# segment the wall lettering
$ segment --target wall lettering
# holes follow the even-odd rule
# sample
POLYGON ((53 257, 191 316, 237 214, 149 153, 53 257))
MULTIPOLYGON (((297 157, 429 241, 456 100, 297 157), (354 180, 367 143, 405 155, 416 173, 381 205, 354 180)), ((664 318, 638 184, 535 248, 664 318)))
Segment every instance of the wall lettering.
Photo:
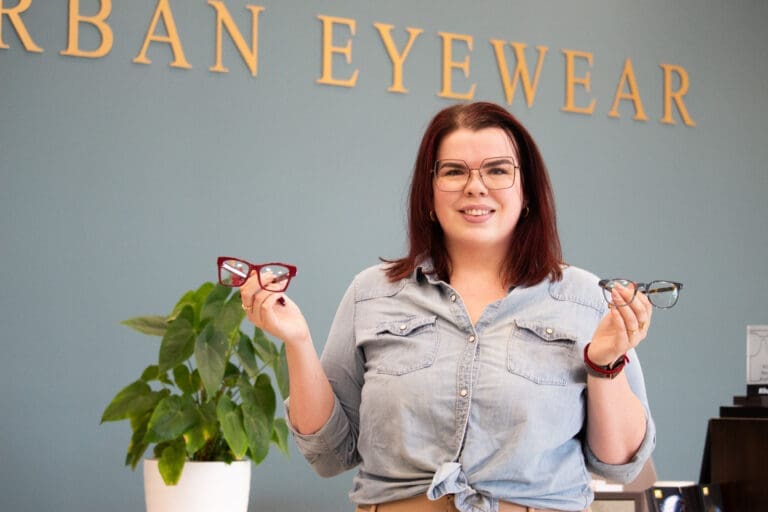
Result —
POLYGON ((112 50, 114 36, 111 27, 105 22, 111 13, 112 5, 112 0, 102 0, 98 13, 93 16, 85 16, 80 13, 80 4, 79 0, 70 0, 69 6, 68 27, 68 41, 67 48, 59 53, 62 55, 89 58, 99 58, 108 54, 112 50), (101 44, 96 50, 84 50, 79 47, 79 29, 81 23, 86 23, 92 25, 99 33, 101 37, 101 44))
POLYGON ((337 53, 344 56, 347 64, 350 64, 352 59, 352 39, 349 38, 344 46, 333 46, 334 29, 336 25, 346 25, 351 35, 354 36, 356 24, 355 20, 351 19, 319 15, 318 17, 322 22, 322 74, 320 78, 316 80, 316 83, 346 87, 354 87, 358 78, 359 70, 355 69, 351 76, 346 79, 334 78, 333 73, 333 55, 337 53))
POLYGON ((227 31, 253 77, 257 77, 258 65, 258 24, 259 14, 266 8, 249 5, 245 7, 251 12, 251 44, 250 49, 247 45, 244 38, 237 27, 225 4, 222 1, 212 0, 207 1, 216 11, 216 63, 208 69, 213 72, 218 72, 225 73, 229 71, 223 64, 222 49, 223 30, 225 27, 227 31))
POLYGON ((374 23, 374 27, 378 30, 388 55, 391 60, 393 68, 393 75, 392 84, 387 90, 390 92, 405 93, 409 92, 403 87, 403 64, 405 60, 410 52, 415 40, 424 30, 416 28, 407 28, 409 38, 402 52, 398 52, 391 33, 394 26, 381 23, 374 23))
MULTIPOLYGON (((528 109, 534 107, 545 61, 551 58, 548 46, 538 45, 532 51, 526 43, 490 38, 490 42, 500 79, 500 90, 507 105, 512 105, 519 87, 528 109), (534 57, 536 62, 532 73, 534 57)), ((353 48, 357 30, 357 20, 350 18, 319 14, 320 74, 315 83, 329 86, 354 88, 363 69, 353 58, 353 48)), ((64 56, 94 59, 104 58, 111 52, 115 37, 109 22, 113 0, 97 0, 98 11, 86 14, 81 12, 81 0, 69 0, 66 47, 58 53, 64 56), (79 29, 88 24, 99 33, 102 43, 96 48, 82 48, 79 29)), ((253 78, 258 76, 259 30, 260 16, 267 8, 248 4, 244 9, 250 13, 250 41, 240 30, 224 0, 204 0, 213 9, 212 24, 215 28, 215 59, 208 71, 228 74, 229 68, 224 65, 223 48, 225 31, 253 78)), ((472 35, 437 31, 442 47, 440 86, 434 90, 438 97, 454 100, 474 100, 478 83, 472 78, 470 65, 476 39, 472 35)), ((563 74, 564 100, 559 111, 593 117, 602 101, 592 95, 592 70, 595 60, 594 52, 563 48, 564 70, 563 74)), ((185 55, 180 34, 172 10, 172 0, 158 0, 133 63, 147 65, 153 64, 147 54, 159 45, 168 47, 171 58, 169 67, 192 69, 185 55)), ((407 94, 404 64, 423 38, 423 28, 406 27, 407 40, 401 35, 403 31, 391 24, 376 22, 359 38, 377 33, 392 69, 392 79, 386 90, 396 94, 407 94), (395 40, 406 41, 398 47, 395 40)), ((696 126, 685 102, 691 84, 687 69, 680 65, 661 63, 662 111, 658 122, 668 125, 696 126)), ((0 0, 0 49, 9 49, 8 35, 3 33, 3 26, 10 27, 27 53, 44 53, 43 49, 33 39, 23 17, 28 16, 33 0, 17 0, 14 6, 7 6, 8 0, 0 0)), ((634 111, 633 121, 648 122, 648 118, 632 61, 628 57, 617 77, 616 88, 606 117, 620 118, 619 106, 628 101, 634 111)), ((383 65, 380 61, 365 65, 383 65)))
POLYGON ((4 17, 7 17, 20 40, 25 50, 29 52, 42 53, 44 50, 33 41, 20 15, 25 12, 32 4, 32 0, 20 0, 16 6, 11 8, 6 8, 3 4, 3 0, 0 0, 0 49, 8 49, 9 47, 3 40, 2 30, 4 17))

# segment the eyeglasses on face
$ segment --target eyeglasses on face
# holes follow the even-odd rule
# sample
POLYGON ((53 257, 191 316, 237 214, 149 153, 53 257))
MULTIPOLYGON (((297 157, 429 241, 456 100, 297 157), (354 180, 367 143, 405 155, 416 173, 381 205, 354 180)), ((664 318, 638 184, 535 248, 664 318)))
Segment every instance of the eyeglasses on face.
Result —
POLYGON ((233 287, 241 287, 254 272, 262 289, 274 292, 282 292, 287 289, 291 279, 296 276, 297 270, 295 266, 283 263, 275 262, 260 264, 252 264, 243 259, 220 256, 217 260, 219 283, 224 286, 233 287))
POLYGON ((683 286, 683 283, 663 280, 658 280, 647 283, 637 283, 627 279, 617 278, 600 280, 598 284, 603 290, 603 295, 608 304, 619 307, 628 305, 633 301, 638 292, 646 294, 649 301, 653 306, 662 309, 667 309, 673 307, 677 302, 679 297, 679 293, 683 286), (615 301, 611 292, 617 283, 631 290, 632 290, 632 297, 627 301, 622 300, 618 303, 615 301))
POLYGON ((485 158, 477 169, 471 169, 464 160, 454 159, 437 160, 433 169, 436 184, 439 190, 451 192, 463 190, 469 181, 473 170, 477 171, 482 182, 486 188, 496 190, 510 188, 514 185, 517 172, 519 167, 514 157, 508 156, 485 158))

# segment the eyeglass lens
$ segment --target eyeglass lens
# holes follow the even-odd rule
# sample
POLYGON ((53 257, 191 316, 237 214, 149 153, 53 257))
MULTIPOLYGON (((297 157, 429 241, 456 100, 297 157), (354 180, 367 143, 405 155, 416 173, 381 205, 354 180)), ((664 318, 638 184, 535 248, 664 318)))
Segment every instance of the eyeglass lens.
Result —
POLYGON ((259 278, 261 287, 266 290, 277 292, 284 291, 288 286, 290 275, 289 270, 287 267, 280 265, 270 265, 262 267, 261 266, 259 278))
MULTIPOLYGON (((503 189, 512 187, 514 184, 517 165, 512 157, 494 157, 484 159, 478 169, 483 184, 490 189, 503 189)), ((463 190, 471 177, 471 170, 466 162, 459 160, 447 159, 436 162, 435 172, 438 189, 445 191, 456 191, 463 190)))
MULTIPOLYGON (((235 259, 228 259, 221 261, 219 267, 219 276, 221 284, 225 286, 238 287, 242 286, 247 280, 251 272, 254 268, 246 262, 235 259)), ((290 269, 283 265, 275 264, 272 264, 259 267, 259 283, 262 288, 269 291, 278 292, 284 291, 287 287, 290 280, 290 269)))
POLYGON ((233 287, 239 287, 243 285, 247 279, 250 271, 250 267, 247 263, 237 260, 229 259, 221 262, 219 268, 219 275, 221 284, 233 287))
POLYGON ((632 281, 624 279, 613 279, 601 282, 605 299, 610 304, 617 306, 626 306, 631 302, 639 291, 647 296, 652 305, 664 309, 673 307, 677 302, 679 295, 679 288, 678 284, 672 282, 660 280, 645 284, 637 284, 632 281), (611 293, 616 283, 635 291, 629 301, 620 300, 616 301, 611 293))
POLYGON ((648 284, 645 291, 650 302, 654 305, 660 308, 669 308, 675 305, 678 299, 679 293, 679 287, 674 283, 666 281, 655 281, 648 284))

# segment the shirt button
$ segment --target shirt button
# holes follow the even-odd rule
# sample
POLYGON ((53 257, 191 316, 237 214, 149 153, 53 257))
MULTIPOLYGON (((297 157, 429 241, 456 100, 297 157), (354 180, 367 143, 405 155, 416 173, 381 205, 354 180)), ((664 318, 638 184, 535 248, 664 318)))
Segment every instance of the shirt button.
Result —
POLYGON ((546 333, 550 335, 554 332, 552 328, 546 328, 546 333))
POLYGON ((468 338, 468 340, 470 343, 474 342, 476 338, 475 337, 474 335, 470 335, 468 338))
POLYGON ((459 396, 466 397, 468 393, 469 392, 465 389, 462 389, 459 394, 461 395, 459 396))
POLYGON ((455 294, 451 294, 450 298, 451 302, 455 302, 457 298, 455 294))
POLYGON ((403 331, 407 329, 407 325, 405 324, 401 324, 399 328, 400 328, 401 331, 403 331))

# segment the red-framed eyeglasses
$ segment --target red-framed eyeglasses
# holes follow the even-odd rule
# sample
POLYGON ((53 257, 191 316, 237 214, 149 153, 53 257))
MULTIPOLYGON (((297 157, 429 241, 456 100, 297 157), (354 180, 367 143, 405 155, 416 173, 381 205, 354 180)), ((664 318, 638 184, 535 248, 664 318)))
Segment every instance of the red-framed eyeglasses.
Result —
POLYGON ((262 289, 274 292, 282 292, 287 289, 291 279, 296 276, 297 270, 296 266, 278 262, 273 262, 261 264, 254 264, 239 258, 220 256, 217 260, 219 283, 224 286, 231 287, 241 287, 251 275, 255 274, 262 289))

